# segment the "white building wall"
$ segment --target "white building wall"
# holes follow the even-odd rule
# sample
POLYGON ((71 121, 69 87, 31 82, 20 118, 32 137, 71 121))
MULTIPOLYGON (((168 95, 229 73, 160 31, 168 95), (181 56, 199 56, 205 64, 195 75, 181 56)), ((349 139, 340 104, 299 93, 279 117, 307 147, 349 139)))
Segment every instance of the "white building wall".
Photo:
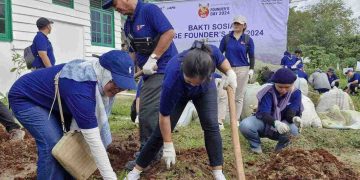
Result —
MULTIPOLYGON (((16 79, 15 73, 10 73, 10 69, 14 66, 11 61, 12 49, 21 54, 23 54, 23 49, 30 45, 38 30, 35 23, 39 17, 45 17, 53 20, 54 22, 52 32, 48 37, 52 43, 56 60, 56 64, 64 63, 74 59, 89 59, 92 54, 102 54, 112 49, 107 47, 93 46, 91 44, 91 35, 90 4, 90 0, 74 0, 74 9, 58 5, 52 3, 52 0, 12 0, 12 18, 13 40, 12 42, 0 42, 0 92, 4 93, 8 91, 11 86, 16 79)), ((115 48, 121 49, 121 18, 119 13, 114 12, 115 48)))

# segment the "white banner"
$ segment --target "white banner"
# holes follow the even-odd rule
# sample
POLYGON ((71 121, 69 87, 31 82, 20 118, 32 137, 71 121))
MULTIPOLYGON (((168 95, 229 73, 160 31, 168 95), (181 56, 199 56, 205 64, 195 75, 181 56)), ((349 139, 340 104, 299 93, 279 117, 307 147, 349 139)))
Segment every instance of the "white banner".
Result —
POLYGON ((289 10, 289 0, 195 0, 191 1, 180 1, 157 3, 172 24, 176 32, 176 36, 174 41, 179 51, 180 52, 190 47, 192 42, 197 39, 207 39, 209 43, 219 46, 222 37, 232 30, 232 21, 234 16, 239 15, 244 15, 247 19, 247 28, 245 33, 249 34, 253 38, 255 45, 255 54, 256 58, 268 63, 279 64, 285 50, 287 42, 287 26, 289 10))

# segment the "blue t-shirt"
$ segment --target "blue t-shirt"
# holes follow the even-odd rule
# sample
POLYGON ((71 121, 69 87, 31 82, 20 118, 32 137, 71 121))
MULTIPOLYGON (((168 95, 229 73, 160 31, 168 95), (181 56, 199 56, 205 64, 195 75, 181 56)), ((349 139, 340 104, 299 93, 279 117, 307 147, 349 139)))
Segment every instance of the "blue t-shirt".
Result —
MULTIPOLYGON (((148 3, 144 3, 140 0, 139 0, 137 4, 133 18, 129 16, 126 21, 124 27, 125 35, 128 37, 130 33, 134 38, 139 38, 150 37, 154 39, 155 37, 164 33, 169 30, 174 29, 170 23, 159 7, 153 4, 148 3)), ((172 41, 169 47, 160 58, 157 62, 158 70, 157 68, 157 73, 164 73, 165 68, 168 61, 174 56, 179 53, 178 52, 174 43, 172 41)), ((136 59, 139 67, 142 68, 147 61, 150 55, 144 55, 136 52, 136 59)), ((129 48, 130 52, 134 52, 133 48, 129 48)))
POLYGON ((330 77, 327 73, 329 83, 331 84, 332 82, 338 79, 339 78, 335 75, 337 74, 334 74, 331 76, 330 77))
MULTIPOLYGON (((216 88, 214 80, 214 72, 210 81, 202 84, 198 86, 192 86, 185 82, 182 70, 181 69, 181 64, 184 58, 188 52, 188 49, 172 58, 169 62, 166 68, 165 73, 160 100, 160 113, 165 116, 169 115, 180 99, 190 99, 196 97, 201 94, 206 92, 209 88, 216 88)), ((217 68, 224 62, 225 58, 220 51, 216 46, 210 45, 212 49, 212 59, 217 68)))
MULTIPOLYGON (((55 75, 62 69, 65 64, 61 64, 45 69, 41 69, 25 75, 18 79, 11 88, 9 94, 9 102, 12 110, 16 112, 36 106, 40 106, 50 111, 55 92, 54 79, 55 75)), ((63 111, 66 116, 72 116, 76 121, 79 127, 83 129, 88 129, 97 127, 97 120, 95 114, 96 102, 95 98, 96 82, 94 81, 77 82, 73 80, 65 78, 60 78, 59 85, 60 94, 62 101, 63 111)), ((52 114, 59 114, 59 109, 56 101, 52 114)))
POLYGON ((285 66, 288 67, 290 65, 291 68, 291 65, 294 65, 290 63, 292 59, 291 54, 287 54, 285 55, 284 55, 282 59, 281 58, 281 63, 279 64, 284 66, 285 68, 285 66))
POLYGON ((45 68, 45 66, 43 62, 38 53, 38 51, 46 51, 49 58, 52 65, 53 67, 55 64, 55 57, 53 52, 53 48, 51 43, 48 38, 45 34, 39 31, 36 35, 33 40, 33 44, 31 45, 31 49, 33 54, 35 58, 32 64, 33 67, 38 68, 45 68))
MULTIPOLYGON (((267 92, 262 98, 258 104, 258 108, 257 113, 270 113, 271 115, 273 114, 275 109, 274 108, 273 98, 271 92, 267 92)), ((283 114, 286 109, 290 109, 296 112, 296 115, 298 115, 302 112, 300 112, 301 106, 301 91, 297 89, 292 94, 290 98, 289 103, 285 109, 281 112, 283 118, 284 116, 283 114)), ((285 98, 286 95, 282 96, 281 97, 277 91, 276 90, 274 85, 273 87, 277 96, 278 102, 283 98, 285 98)))
POLYGON ((358 80, 358 83, 360 83, 360 74, 356 73, 354 73, 352 79, 351 77, 348 81, 348 83, 358 80))
POLYGON ((299 78, 303 78, 307 80, 308 82, 308 76, 305 72, 301 70, 297 70, 296 73, 297 74, 299 78))
POLYGON ((225 51, 225 56, 229 61, 232 67, 249 66, 250 66, 247 55, 249 55, 249 59, 254 57, 254 51, 255 49, 253 40, 250 36, 250 38, 248 43, 249 49, 247 53, 247 46, 245 43, 245 34, 242 34, 238 41, 233 35, 234 31, 230 32, 230 37, 226 45, 226 50, 225 47, 226 36, 223 37, 220 43, 219 49, 223 54, 225 51))

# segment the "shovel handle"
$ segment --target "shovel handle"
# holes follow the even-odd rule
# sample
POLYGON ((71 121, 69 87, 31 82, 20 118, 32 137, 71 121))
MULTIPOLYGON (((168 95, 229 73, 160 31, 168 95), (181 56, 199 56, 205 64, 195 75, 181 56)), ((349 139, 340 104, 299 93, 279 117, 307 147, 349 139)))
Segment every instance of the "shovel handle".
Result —
POLYGON ((235 97, 234 90, 229 86, 228 85, 226 89, 227 91, 229 105, 230 117, 231 122, 232 140, 234 150, 236 169, 237 175, 237 179, 240 180, 245 180, 245 174, 243 164, 242 156, 241 152, 241 148, 239 139, 239 135, 237 121, 236 114, 235 97))

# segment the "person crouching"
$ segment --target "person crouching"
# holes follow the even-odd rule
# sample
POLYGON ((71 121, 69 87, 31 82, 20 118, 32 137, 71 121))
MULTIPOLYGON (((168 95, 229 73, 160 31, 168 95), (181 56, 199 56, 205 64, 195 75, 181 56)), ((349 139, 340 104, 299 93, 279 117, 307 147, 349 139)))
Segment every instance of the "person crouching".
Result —
POLYGON ((293 84, 296 80, 296 76, 290 69, 282 68, 276 71, 272 79, 273 84, 269 84, 257 93, 258 102, 258 109, 255 116, 251 116, 243 120, 240 124, 240 131, 250 144, 251 150, 255 153, 262 153, 261 142, 260 138, 265 137, 279 142, 275 147, 275 151, 279 151, 290 144, 290 137, 299 135, 299 130, 295 123, 301 128, 301 121, 300 117, 303 109, 301 101, 301 91, 295 88, 293 84))

